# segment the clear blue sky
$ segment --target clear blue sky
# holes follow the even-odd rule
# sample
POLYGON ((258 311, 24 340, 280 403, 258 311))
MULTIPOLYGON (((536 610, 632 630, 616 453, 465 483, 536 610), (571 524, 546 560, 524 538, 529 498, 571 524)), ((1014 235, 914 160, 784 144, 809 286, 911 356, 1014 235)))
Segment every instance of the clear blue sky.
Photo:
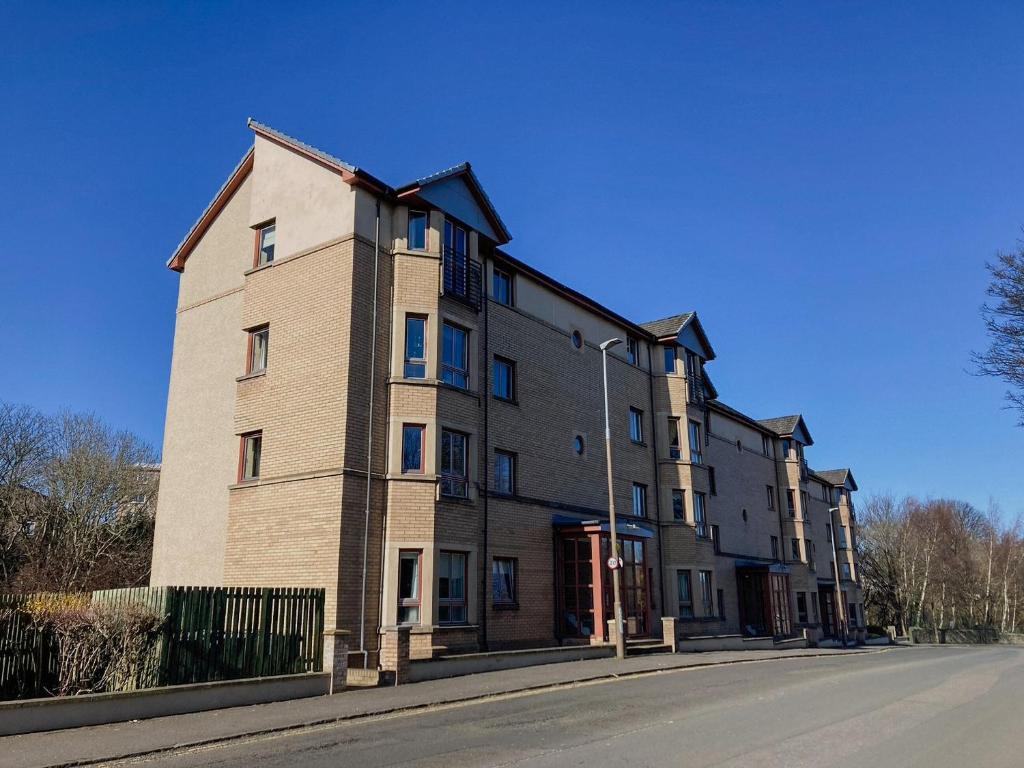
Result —
POLYGON ((513 233, 510 252, 638 321, 696 308, 720 356, 709 368, 724 400, 759 418, 801 411, 818 443, 807 454, 817 468, 851 465, 863 490, 957 496, 983 507, 994 497, 1008 515, 1024 513, 1024 432, 1002 405, 1002 384, 967 375, 970 351, 986 344, 978 309, 988 280, 983 263, 1021 236, 1024 120, 1024 11, 1019 4, 726 3, 575 5, 382 3, 313 5, 287 12, 260 3, 3 4, 0 54, 0 225, 0 398, 43 408, 92 411, 161 445, 177 279, 163 263, 250 143, 249 114, 397 183, 469 159, 513 233))

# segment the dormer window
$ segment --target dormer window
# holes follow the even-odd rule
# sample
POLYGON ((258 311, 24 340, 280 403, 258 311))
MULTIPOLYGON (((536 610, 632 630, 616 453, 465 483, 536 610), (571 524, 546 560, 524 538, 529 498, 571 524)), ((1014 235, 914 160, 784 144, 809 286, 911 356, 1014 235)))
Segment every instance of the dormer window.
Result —
POLYGON ((274 257, 276 238, 276 223, 271 222, 257 229, 256 240, 257 245, 256 262, 254 266, 258 267, 263 266, 272 262, 274 257))
POLYGON ((407 242, 409 250, 427 250, 427 244, 428 216, 427 212, 410 210, 408 224, 408 238, 407 242))

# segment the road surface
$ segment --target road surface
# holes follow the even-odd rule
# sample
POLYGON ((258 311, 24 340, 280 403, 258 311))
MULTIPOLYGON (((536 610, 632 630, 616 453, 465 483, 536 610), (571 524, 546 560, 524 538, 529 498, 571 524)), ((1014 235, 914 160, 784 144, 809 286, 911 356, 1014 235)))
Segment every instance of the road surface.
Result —
POLYGON ((393 766, 520 766, 528 768, 563 766, 681 766, 806 767, 992 768, 1024 766, 1024 648, 990 647, 916 647, 869 655, 763 662, 657 674, 318 728, 156 756, 135 762, 161 768, 204 766, 280 768, 321 768, 393 766))

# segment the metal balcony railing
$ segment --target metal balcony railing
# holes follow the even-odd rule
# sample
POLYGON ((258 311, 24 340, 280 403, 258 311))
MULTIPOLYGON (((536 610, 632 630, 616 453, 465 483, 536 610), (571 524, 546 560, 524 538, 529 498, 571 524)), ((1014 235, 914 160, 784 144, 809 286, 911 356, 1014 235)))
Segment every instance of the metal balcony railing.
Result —
POLYGON ((446 246, 443 257, 443 276, 442 293, 463 302, 479 312, 481 308, 482 284, 482 269, 480 263, 470 259, 468 255, 446 246))

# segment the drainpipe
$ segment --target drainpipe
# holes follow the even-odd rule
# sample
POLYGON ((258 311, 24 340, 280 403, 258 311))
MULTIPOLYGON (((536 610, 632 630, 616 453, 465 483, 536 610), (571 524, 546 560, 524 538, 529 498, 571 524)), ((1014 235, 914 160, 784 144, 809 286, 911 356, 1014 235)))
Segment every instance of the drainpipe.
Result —
POLYGON ((650 402, 652 418, 652 448, 654 456, 655 491, 655 503, 657 542, 659 569, 658 577, 660 606, 659 610, 665 617, 665 599, 664 568, 662 542, 662 524, 660 500, 660 470, 657 437, 657 426, 653 421, 656 416, 653 376, 653 361, 652 344, 648 341, 648 371, 650 402))
POLYGON ((488 569, 489 479, 489 411, 490 389, 489 378, 490 370, 489 347, 489 294, 487 280, 487 268, 490 261, 486 256, 483 261, 482 278, 483 285, 481 292, 483 306, 484 370, 482 378, 483 388, 484 421, 483 428, 483 454, 480 461, 483 471, 483 531, 481 593, 477 602, 480 613, 481 639, 481 651, 489 651, 487 631, 488 600, 487 595, 488 569))
POLYGON ((373 420, 377 330, 378 303, 380 216, 380 199, 377 197, 374 245, 374 269, 372 309, 370 335, 371 342, 370 363, 368 380, 369 388, 367 411, 368 419, 366 469, 366 485, 363 540, 360 611, 359 651, 363 655, 363 668, 368 668, 368 654, 365 641, 367 568, 368 564, 368 537, 371 507, 373 442, 374 426, 373 420))

